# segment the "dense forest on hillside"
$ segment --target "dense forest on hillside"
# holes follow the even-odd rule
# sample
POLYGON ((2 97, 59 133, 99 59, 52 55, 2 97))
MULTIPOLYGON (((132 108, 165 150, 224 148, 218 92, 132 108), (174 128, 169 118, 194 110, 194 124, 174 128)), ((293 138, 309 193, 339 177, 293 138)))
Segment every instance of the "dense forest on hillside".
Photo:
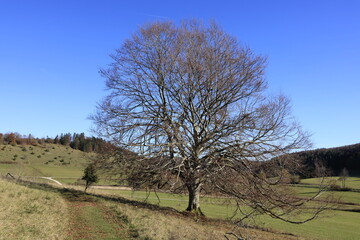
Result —
POLYGON ((301 173, 297 173, 305 177, 316 177, 316 166, 323 166, 327 168, 329 175, 340 175, 345 168, 349 174, 354 176, 356 175, 360 175, 360 142, 359 144, 349 145, 340 147, 330 148, 325 148, 307 151, 293 153, 282 157, 289 158, 295 158, 303 164, 303 170, 301 173))
POLYGON ((21 145, 32 145, 43 144, 47 143, 58 144, 71 147, 71 148, 79 150, 85 152, 94 152, 99 153, 105 151, 111 144, 101 138, 91 137, 86 137, 84 133, 77 133, 71 134, 69 133, 57 135, 55 138, 45 137, 47 138, 37 138, 33 137, 30 133, 28 136, 19 134, 14 132, 4 134, 0 133, 0 144, 21 145))

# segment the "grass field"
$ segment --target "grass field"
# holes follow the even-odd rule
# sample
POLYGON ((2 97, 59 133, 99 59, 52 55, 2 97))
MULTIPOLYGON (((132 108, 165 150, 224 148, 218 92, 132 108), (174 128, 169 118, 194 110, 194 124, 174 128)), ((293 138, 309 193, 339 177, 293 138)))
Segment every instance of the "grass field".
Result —
POLYGON ((56 193, 48 191, 43 191, 26 187, 9 182, 0 179, 0 239, 59 239, 61 237, 68 227, 68 222, 63 220, 68 218, 69 213, 66 205, 66 201, 56 193))
MULTIPOLYGON (((360 191, 360 178, 358 177, 347 177, 345 181, 345 187, 356 189, 359 189, 360 191)), ((311 178, 307 179, 304 179, 300 182, 307 184, 319 184, 321 180, 322 179, 316 178, 311 178)), ((339 177, 329 177, 328 179, 327 177, 327 182, 331 182, 334 183, 339 186, 342 186, 342 183, 339 177)))
MULTIPOLYGON (((65 184, 75 184, 83 175, 84 168, 92 159, 96 158, 96 154, 92 153, 87 153, 64 146, 55 144, 46 144, 38 146, 20 145, 0 145, 0 176, 3 176, 10 172, 13 175, 25 177, 51 177, 65 184)), ((107 181, 106 182, 105 177, 101 176, 98 184, 104 185, 105 184, 115 184, 115 182, 107 181)))
POLYGON ((0 174, 6 174, 8 171, 15 175, 28 176, 66 177, 78 178, 82 174, 84 167, 94 155, 92 154, 86 153, 63 146, 54 144, 39 145, 41 146, 19 145, 14 146, 10 145, 0 145, 0 174))
MULTIPOLYGON (((287 223, 282 221, 265 216, 257 217, 256 222, 261 227, 274 229, 278 231, 292 233, 301 236, 318 239, 331 239, 336 240, 345 239, 360 239, 360 229, 357 227, 360 226, 360 213, 356 212, 329 210, 316 219, 307 223, 299 225, 287 223)), ((225 199, 209 197, 201 197, 201 207, 206 216, 213 218, 227 219, 233 215, 235 207, 229 200, 225 199)), ((181 211, 187 208, 187 196, 183 195, 163 193, 158 193, 160 202, 154 193, 150 193, 148 200, 150 203, 157 204, 161 206, 171 207, 181 211)), ((107 190, 90 190, 103 194, 108 194, 138 200, 142 200, 146 199, 147 193, 143 191, 107 190)), ((339 197, 343 201, 359 204, 360 198, 360 192, 326 192, 323 197, 328 194, 334 194, 339 197)), ((314 186, 300 186, 301 187, 297 187, 301 195, 308 196, 316 192, 317 188, 314 186)), ((339 207, 343 208, 360 209, 360 206, 354 206, 340 205, 339 207)))
POLYGON ((221 221, 210 221, 205 219, 201 220, 175 211, 137 202, 129 203, 123 200, 113 200, 86 194, 80 191, 20 182, 20 185, 0 179, 0 188, 1 194, 0 203, 2 208, 0 212, 0 239, 62 239, 66 240, 85 239, 99 240, 104 239, 115 239, 119 240, 132 239, 154 240, 169 239, 224 239, 225 232, 233 232, 240 236, 251 236, 251 239, 263 239, 268 240, 273 239, 286 240, 303 239, 297 237, 252 229, 235 228, 234 225, 221 221))
MULTIPOLYGON (((46 176, 51 177, 65 184, 74 184, 83 174, 83 170, 86 165, 95 155, 86 153, 59 145, 48 144, 41 146, 22 146, 0 145, 0 175, 4 175, 9 172, 14 175, 27 176, 46 176)), ((265 216, 259 217, 256 219, 259 226, 285 232, 290 232, 294 234, 306 237, 318 239, 360 239, 360 229, 356 226, 360 226, 360 212, 332 210, 327 212, 314 221, 300 225, 288 224, 265 216)), ((208 196, 204 196, 201 200, 201 207, 206 216, 210 218, 227 219, 231 217, 235 209, 233 202, 223 198, 216 198, 208 196)), ((320 200, 325 198, 330 194, 341 201, 339 208, 343 210, 360 210, 360 192, 352 191, 337 191, 333 192, 324 192, 316 199, 320 200)), ((187 196, 164 193, 158 193, 160 199, 160 203, 155 194, 151 193, 148 199, 148 202, 162 206, 169 207, 182 211, 187 207, 187 196)), ((291 186, 299 196, 306 197, 311 196, 318 191, 317 186, 321 179, 303 179, 300 184, 291 186)), ((109 195, 119 196, 140 201, 143 201, 146 197, 146 193, 142 191, 108 190, 96 190, 92 189, 91 192, 109 195)), ((346 179, 346 187, 360 190, 360 178, 350 177, 346 179)), ((15 192, 3 194, 1 196, 9 196, 10 199, 2 197, 0 199, 3 206, 15 196, 24 196, 24 194, 15 192)), ((90 218, 95 218, 96 214, 101 214, 97 211, 92 211, 91 208, 84 208, 83 213, 90 218)), ((15 232, 21 232, 30 234, 37 231, 31 227, 16 230, 15 232)), ((333 177, 326 180, 340 186, 342 184, 338 177, 333 177)), ((101 175, 99 184, 108 184, 101 175)), ((7 214, 21 211, 20 210, 9 210, 7 214)), ((36 179, 36 181, 51 183, 47 180, 44 180, 36 179)), ((6 192, 5 187, 0 189, 0 191, 6 192)), ((50 194, 51 198, 56 196, 50 194)), ((25 191, 22 187, 20 191, 25 191)), ((33 198, 35 203, 37 198, 33 198)), ((5 215, 7 211, 2 211, 5 215)), ((61 214, 66 215, 66 211, 61 214)), ((59 198, 64 200, 63 196, 59 198)), ((22 202, 17 205, 21 206, 22 202)), ((152 228, 148 226, 144 228, 152 228)), ((15 222, 18 220, 11 220, 15 222)))

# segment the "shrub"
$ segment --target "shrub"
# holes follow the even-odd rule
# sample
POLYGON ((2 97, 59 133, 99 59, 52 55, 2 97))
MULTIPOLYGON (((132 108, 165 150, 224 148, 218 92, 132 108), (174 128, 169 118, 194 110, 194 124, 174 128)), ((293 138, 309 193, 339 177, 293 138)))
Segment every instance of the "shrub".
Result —
POLYGON ((299 184, 301 179, 299 175, 291 175, 290 178, 290 184, 299 184))
POLYGON ((330 186, 330 190, 333 191, 340 191, 341 189, 342 188, 338 185, 334 183, 331 183, 330 186))
POLYGON ((96 173, 96 170, 94 164, 89 164, 84 170, 84 176, 81 178, 86 181, 85 188, 85 193, 87 189, 91 184, 98 182, 98 177, 96 173))

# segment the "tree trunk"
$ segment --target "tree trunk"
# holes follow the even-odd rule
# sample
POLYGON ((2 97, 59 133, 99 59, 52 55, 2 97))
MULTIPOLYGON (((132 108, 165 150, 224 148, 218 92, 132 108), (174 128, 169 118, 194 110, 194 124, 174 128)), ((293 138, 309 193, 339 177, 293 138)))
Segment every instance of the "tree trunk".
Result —
POLYGON ((201 184, 197 183, 198 181, 195 181, 196 183, 187 185, 187 187, 189 194, 189 199, 188 206, 186 210, 189 211, 194 212, 197 214, 203 215, 200 208, 200 194, 201 184))
POLYGON ((86 193, 86 191, 89 186, 90 185, 88 181, 86 181, 85 188, 84 192, 86 193))

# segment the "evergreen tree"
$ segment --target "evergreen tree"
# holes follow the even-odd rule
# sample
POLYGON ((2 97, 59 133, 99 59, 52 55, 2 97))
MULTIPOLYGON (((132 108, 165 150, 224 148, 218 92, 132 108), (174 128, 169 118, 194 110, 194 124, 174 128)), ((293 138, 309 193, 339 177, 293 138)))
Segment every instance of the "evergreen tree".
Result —
POLYGON ((59 136, 57 134, 56 137, 54 139, 54 144, 59 144, 59 136))
POLYGON ((85 187, 85 191, 86 193, 87 188, 94 183, 96 183, 98 180, 98 175, 97 177, 96 170, 94 164, 90 164, 85 168, 84 172, 84 176, 81 179, 86 181, 85 187))

